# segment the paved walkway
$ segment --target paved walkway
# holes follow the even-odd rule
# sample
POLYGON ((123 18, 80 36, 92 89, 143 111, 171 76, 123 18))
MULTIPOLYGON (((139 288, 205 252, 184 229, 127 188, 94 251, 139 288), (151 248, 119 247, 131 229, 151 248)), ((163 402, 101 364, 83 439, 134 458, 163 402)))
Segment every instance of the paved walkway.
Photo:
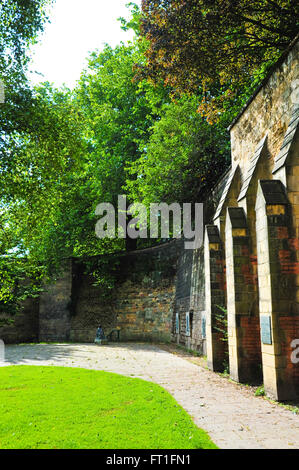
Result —
POLYGON ((203 368, 183 358, 152 345, 138 343, 132 344, 116 343, 105 346, 98 346, 90 344, 24 345, 6 347, 6 365, 12 365, 19 364, 48 365, 76 367, 109 371, 133 377, 137 377, 155 382, 167 389, 192 417, 197 425, 207 431, 215 443, 221 448, 247 449, 251 448, 274 449, 280 448, 299 449, 299 416, 275 404, 269 402, 261 397, 254 397, 251 391, 230 382, 226 379, 203 368))

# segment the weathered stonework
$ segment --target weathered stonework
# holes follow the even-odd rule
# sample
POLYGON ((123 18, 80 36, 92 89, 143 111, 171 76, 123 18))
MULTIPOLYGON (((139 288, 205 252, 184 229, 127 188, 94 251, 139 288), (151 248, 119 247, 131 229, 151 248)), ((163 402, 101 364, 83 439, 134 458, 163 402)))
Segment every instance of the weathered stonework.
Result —
POLYGON ((0 313, 0 322, 7 320, 12 320, 13 322, 4 326, 0 326, 0 338, 7 344, 12 344, 30 342, 34 342, 38 340, 39 318, 39 299, 27 298, 22 304, 20 312, 16 315, 10 318, 5 315, 0 313))
POLYGON ((204 257, 203 248, 196 250, 182 250, 178 263, 177 277, 175 293, 175 314, 172 321, 172 340, 185 347, 199 352, 205 354, 206 350, 206 343, 205 338, 202 333, 202 319, 205 314, 205 294, 203 261, 204 257), (190 322, 190 335, 186 334, 186 313, 189 313, 190 322), (176 333, 176 314, 178 314, 179 327, 176 333))
POLYGON ((296 298, 296 272, 298 264, 296 262, 296 251, 290 243, 290 233, 292 221, 290 212, 291 208, 287 198, 285 188, 280 181, 267 181, 260 181, 256 205, 257 217, 258 265, 258 272, 260 299, 260 311, 261 325, 263 334, 263 325, 268 321, 270 331, 268 340, 262 336, 262 352, 264 383, 268 395, 280 400, 294 399, 298 398, 299 388, 299 366, 291 362, 291 341, 299 336, 299 315, 298 302, 296 298))
POLYGON ((238 165, 231 169, 222 194, 215 213, 213 218, 213 222, 218 228, 222 239, 226 238, 225 237, 225 223, 226 219, 227 207, 233 207, 238 206, 238 202, 237 202, 241 187, 241 179, 240 168, 238 165))
POLYGON ((273 72, 265 81, 263 85, 231 127, 232 166, 240 165, 242 175, 245 175, 248 161, 250 157, 254 152, 259 142, 263 136, 268 135, 268 148, 273 167, 275 157, 279 151, 290 120, 294 97, 298 88, 299 66, 298 59, 299 43, 298 39, 286 53, 274 68, 273 72))
POLYGON ((250 257, 250 240, 246 217, 243 208, 229 208, 226 220, 226 264, 227 298, 228 331, 229 363, 230 374, 233 379, 239 382, 248 382, 259 381, 261 377, 261 354, 259 328, 259 318, 256 312, 257 294, 257 284, 250 257))
POLYGON ((299 170, 299 135, 298 131, 299 115, 298 90, 299 86, 299 68, 298 59, 299 43, 297 38, 232 125, 230 129, 232 146, 232 168, 240 168, 241 189, 238 199, 238 206, 244 210, 243 219, 244 233, 234 234, 235 202, 228 211, 224 248, 226 253, 230 373, 233 378, 240 381, 250 380, 260 368, 260 343, 263 369, 263 377, 266 393, 278 400, 299 399, 299 365, 292 362, 291 357, 292 351, 291 342, 299 337, 299 237, 299 170), (253 298, 255 303, 249 316, 244 314, 253 298))
POLYGON ((217 316, 221 315, 221 307, 226 306, 225 291, 224 256, 222 244, 220 237, 218 227, 211 225, 207 225, 205 235, 205 281, 206 303, 206 327, 207 349, 207 356, 208 366, 211 370, 218 371, 223 371, 225 362, 226 350, 226 345, 223 334, 219 330, 221 329, 221 325, 217 316))
POLYGON ((70 307, 71 301, 72 279, 71 261, 68 260, 64 269, 64 272, 58 280, 52 285, 45 287, 45 291, 40 295, 39 312, 39 334, 38 336, 40 341, 68 341, 70 338, 70 307))
MULTIPOLYGON (((120 340, 125 341, 170 341, 175 291, 177 261, 179 250, 174 241, 169 244, 117 256, 118 267, 115 279, 115 285, 109 294, 100 287, 95 285, 95 279, 90 275, 84 273, 84 265, 74 261, 70 262, 63 276, 53 285, 49 286, 40 298, 40 314, 39 341, 60 341, 93 342, 95 337, 97 327, 101 325, 104 330, 105 334, 109 334, 112 330, 118 328, 120 332, 120 340)), ((113 336, 112 340, 117 340, 117 335, 113 336)))

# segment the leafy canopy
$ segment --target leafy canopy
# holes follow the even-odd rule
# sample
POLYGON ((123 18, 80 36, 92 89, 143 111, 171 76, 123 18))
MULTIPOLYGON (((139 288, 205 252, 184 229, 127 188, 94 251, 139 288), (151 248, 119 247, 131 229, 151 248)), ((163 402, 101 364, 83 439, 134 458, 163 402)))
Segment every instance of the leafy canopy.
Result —
POLYGON ((299 3, 295 0, 220 0, 216 2, 211 0, 142 0, 142 11, 141 33, 150 42, 146 54, 146 64, 140 64, 137 75, 145 76, 155 83, 162 81, 172 87, 174 96, 184 93, 196 93, 200 90, 205 90, 200 111, 208 111, 208 116, 212 119, 217 119, 217 112, 225 107, 226 103, 236 98, 241 90, 251 82, 253 74, 258 74, 258 80, 298 33, 299 3))
POLYGON ((25 154, 21 144, 32 135, 37 142, 39 122, 36 118, 35 108, 36 100, 33 96, 26 75, 29 58, 29 46, 37 41, 38 35, 43 31, 44 25, 47 20, 46 12, 47 6, 51 4, 53 0, 2 0, 0 6, 0 79, 5 91, 5 102, 0 104, 0 236, 0 301, 8 313, 14 311, 17 302, 24 299, 31 292, 32 296, 36 294, 35 284, 24 283, 25 277, 33 277, 38 281, 39 275, 36 265, 26 264, 21 260, 15 257, 16 246, 20 245, 20 239, 19 235, 24 226, 24 218, 21 226, 12 223, 13 214, 10 210, 13 204, 21 213, 23 197, 37 182, 37 176, 39 172, 37 158, 29 165, 29 158, 25 154), (34 185, 30 177, 30 173, 35 165, 36 175, 34 185), (16 199, 18 193, 20 199, 16 199), (29 182, 27 187, 25 181, 29 182))
POLYGON ((202 115, 197 112, 198 96, 184 97, 178 103, 165 103, 160 111, 160 119, 154 123, 151 134, 141 157, 129 166, 129 172, 136 177, 127 181, 127 187, 133 198, 148 205, 155 202, 166 202, 170 204, 175 201, 180 203, 189 202, 198 202, 203 200, 204 196, 220 177, 229 162, 230 148, 228 136, 225 125, 221 124, 210 126, 202 115))

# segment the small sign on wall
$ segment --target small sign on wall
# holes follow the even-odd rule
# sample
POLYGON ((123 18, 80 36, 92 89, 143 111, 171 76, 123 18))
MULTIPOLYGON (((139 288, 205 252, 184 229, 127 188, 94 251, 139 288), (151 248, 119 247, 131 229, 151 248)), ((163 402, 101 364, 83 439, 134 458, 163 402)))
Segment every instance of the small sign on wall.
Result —
POLYGON ((179 313, 176 313, 176 334, 179 334, 179 313))
POLYGON ((190 312, 187 312, 186 315, 186 336, 190 336, 190 312))
POLYGON ((206 339, 206 319, 204 315, 202 317, 201 323, 201 327, 202 339, 206 339))
POLYGON ((272 344, 272 334, 271 321, 271 317, 269 316, 261 316, 260 318, 261 336, 261 340, 263 344, 272 344))

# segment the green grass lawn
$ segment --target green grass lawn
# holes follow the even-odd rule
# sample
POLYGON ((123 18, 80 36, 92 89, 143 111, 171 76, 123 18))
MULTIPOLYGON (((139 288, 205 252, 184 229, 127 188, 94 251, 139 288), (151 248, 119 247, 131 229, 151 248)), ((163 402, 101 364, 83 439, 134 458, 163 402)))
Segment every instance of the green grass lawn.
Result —
POLYGON ((0 449, 38 448, 55 449, 95 448, 100 449, 185 449, 216 448, 206 433, 195 425, 190 417, 168 392, 156 384, 137 379, 100 371, 59 367, 16 366, 0 367, 0 449))

